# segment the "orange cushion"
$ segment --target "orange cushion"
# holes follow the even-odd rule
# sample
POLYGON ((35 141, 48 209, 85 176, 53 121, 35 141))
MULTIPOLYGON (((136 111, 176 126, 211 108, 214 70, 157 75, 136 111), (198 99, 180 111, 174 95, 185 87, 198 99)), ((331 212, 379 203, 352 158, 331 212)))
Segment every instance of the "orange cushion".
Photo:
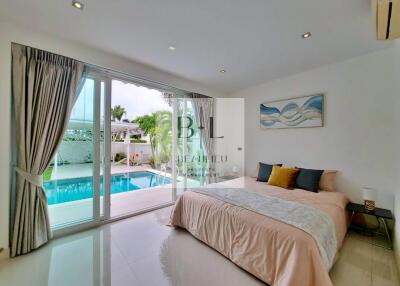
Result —
POLYGON ((268 182, 269 185, 272 185, 284 188, 289 188, 293 186, 296 176, 299 170, 295 168, 285 168, 274 165, 270 176, 268 182))

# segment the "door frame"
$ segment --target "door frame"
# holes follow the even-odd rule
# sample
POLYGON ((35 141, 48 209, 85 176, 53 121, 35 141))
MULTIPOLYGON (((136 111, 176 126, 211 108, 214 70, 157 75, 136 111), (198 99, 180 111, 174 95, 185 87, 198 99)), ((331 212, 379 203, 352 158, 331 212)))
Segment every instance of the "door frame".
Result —
POLYGON ((106 171, 110 169, 110 163, 108 159, 110 154, 110 152, 105 151, 110 147, 111 143, 107 144, 107 140, 110 136, 110 131, 107 135, 107 130, 110 130, 111 126, 111 117, 107 118, 107 114, 111 114, 109 109, 105 108, 107 99, 111 97, 107 96, 109 88, 108 87, 110 81, 99 72, 88 70, 85 77, 94 81, 93 106, 93 157, 92 176, 93 186, 92 209, 92 217, 63 225, 52 227, 53 236, 57 237, 91 228, 100 225, 102 220, 106 220, 109 216, 110 172, 106 171), (101 139, 101 101, 103 95, 104 97, 104 129, 103 133, 104 147, 103 158, 100 157, 101 139), (103 195, 103 215, 101 215, 100 184, 101 172, 101 161, 104 162, 103 181, 104 194, 103 195), (102 82, 104 82, 104 94, 102 94, 102 82))
POLYGON ((111 79, 110 77, 99 71, 90 69, 87 73, 87 76, 95 80, 94 103, 94 121, 93 162, 93 220, 90 221, 98 225, 102 221, 107 221, 110 217, 110 190, 111 168, 111 79), (103 200, 101 201, 100 187, 101 183, 101 175, 103 179, 103 200), (101 152, 101 148, 103 145, 103 152, 101 152), (101 118, 103 113, 104 118, 101 118))
POLYGON ((173 104, 172 121, 172 159, 174 163, 172 165, 172 194, 170 202, 137 211, 129 212, 123 215, 111 217, 110 213, 111 207, 110 180, 111 182, 111 110, 112 80, 117 80, 173 94, 172 98, 186 99, 189 93, 163 84, 141 79, 121 73, 115 72, 97 67, 88 65, 86 76, 95 80, 94 103, 94 115, 93 166, 93 215, 92 219, 83 220, 73 224, 54 228, 52 229, 54 237, 59 237, 88 229, 112 222, 138 215, 173 205, 177 197, 177 177, 176 158, 177 154, 176 150, 177 144, 177 100, 172 100, 173 104), (104 101, 103 141, 104 150, 102 158, 100 149, 102 144, 101 137, 101 105, 102 95, 104 101), (103 166, 103 200, 101 205, 100 187, 101 170, 103 166), (104 93, 102 94, 102 81, 104 84, 104 93))

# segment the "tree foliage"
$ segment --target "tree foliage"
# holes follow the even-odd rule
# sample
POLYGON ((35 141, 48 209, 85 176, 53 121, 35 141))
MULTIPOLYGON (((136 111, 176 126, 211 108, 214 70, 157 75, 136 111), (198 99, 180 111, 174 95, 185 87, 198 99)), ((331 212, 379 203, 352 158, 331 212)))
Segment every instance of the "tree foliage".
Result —
POLYGON ((124 114, 126 114, 126 112, 125 108, 120 106, 121 105, 116 105, 111 109, 111 113, 112 119, 114 122, 117 118, 118 121, 122 121, 121 120, 124 114))
POLYGON ((138 124, 140 128, 145 136, 149 136, 152 152, 156 163, 162 163, 167 162, 171 159, 172 137, 172 113, 169 111, 159 111, 149 114, 135 118, 132 122, 138 124))

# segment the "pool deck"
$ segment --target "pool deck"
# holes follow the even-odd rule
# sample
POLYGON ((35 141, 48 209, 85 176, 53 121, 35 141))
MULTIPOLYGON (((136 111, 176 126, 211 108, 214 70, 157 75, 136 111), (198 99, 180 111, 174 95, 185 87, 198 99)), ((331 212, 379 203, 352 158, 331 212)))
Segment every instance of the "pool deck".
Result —
MULTIPOLYGON (((162 186, 138 190, 130 192, 120 193, 111 195, 111 200, 110 215, 112 218, 117 217, 131 213, 138 212, 146 209, 173 202, 173 194, 171 184, 162 186)), ((92 219, 93 211, 93 199, 85 199, 82 200, 59 204, 51 205, 49 206, 50 222, 52 226, 60 226, 84 220, 92 219)), ((103 204, 103 200, 101 197, 101 207, 103 204)))
MULTIPOLYGON (((172 184, 160 186, 116 194, 110 195, 110 217, 113 218, 141 211, 158 206, 172 203, 174 199, 173 195, 172 184)), ((57 227, 74 223, 85 220, 89 220, 93 218, 93 199, 85 199, 76 201, 58 204, 49 205, 50 225, 57 227)), ((92 164, 77 164, 73 165, 58 166, 53 172, 51 178, 52 180, 74 178, 85 177, 92 176, 92 164)), ((153 169, 148 165, 126 167, 126 165, 112 165, 111 167, 111 174, 115 174, 122 173, 140 171, 150 171, 168 177, 172 176, 170 174, 153 169)), ((197 181, 188 179, 188 185, 196 186, 197 181)), ((103 199, 100 197, 100 205, 102 210, 103 199)))

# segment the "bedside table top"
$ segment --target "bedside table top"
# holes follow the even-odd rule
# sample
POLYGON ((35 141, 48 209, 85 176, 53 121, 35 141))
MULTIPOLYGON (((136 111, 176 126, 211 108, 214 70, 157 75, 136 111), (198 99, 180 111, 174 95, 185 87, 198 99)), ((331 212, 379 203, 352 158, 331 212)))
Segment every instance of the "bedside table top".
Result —
POLYGON ((365 210, 364 205, 353 203, 348 203, 346 207, 346 209, 353 212, 376 216, 376 217, 380 217, 388 219, 393 219, 393 216, 391 211, 386 209, 379 208, 375 208, 374 212, 369 212, 365 210))

